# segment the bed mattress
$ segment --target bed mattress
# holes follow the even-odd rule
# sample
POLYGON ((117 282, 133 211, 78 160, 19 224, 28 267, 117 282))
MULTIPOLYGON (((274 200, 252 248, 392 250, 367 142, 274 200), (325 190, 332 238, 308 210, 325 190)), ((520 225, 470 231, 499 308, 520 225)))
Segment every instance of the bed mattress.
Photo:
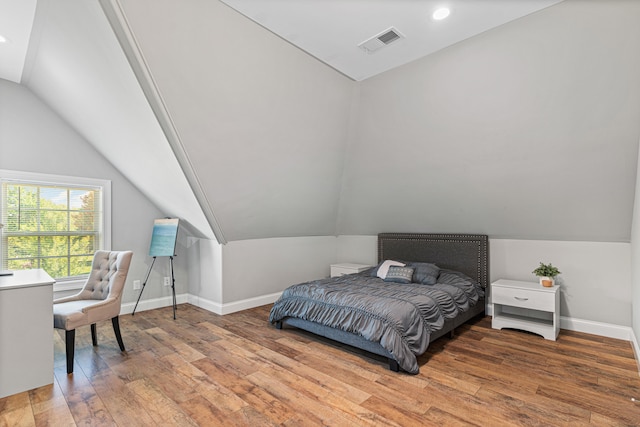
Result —
POLYGON ((482 286, 464 274, 450 270, 441 270, 436 284, 428 285, 424 284, 387 282, 377 277, 372 277, 369 271, 360 273, 302 283, 288 287, 272 308, 269 321, 274 323, 290 318, 301 319, 361 336, 367 340, 378 343, 392 355, 402 369, 410 373, 418 373, 417 357, 426 351, 431 339, 448 321, 464 315, 477 305, 484 303, 484 290, 482 286))

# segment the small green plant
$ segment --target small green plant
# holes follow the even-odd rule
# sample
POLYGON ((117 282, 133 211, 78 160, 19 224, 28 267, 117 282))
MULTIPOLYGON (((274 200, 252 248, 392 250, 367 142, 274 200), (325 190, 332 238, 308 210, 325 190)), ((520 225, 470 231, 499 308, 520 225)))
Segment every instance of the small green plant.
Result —
POLYGON ((551 263, 547 264, 540 262, 540 264, 532 273, 536 275, 536 276, 553 278, 562 273, 554 266, 551 263))

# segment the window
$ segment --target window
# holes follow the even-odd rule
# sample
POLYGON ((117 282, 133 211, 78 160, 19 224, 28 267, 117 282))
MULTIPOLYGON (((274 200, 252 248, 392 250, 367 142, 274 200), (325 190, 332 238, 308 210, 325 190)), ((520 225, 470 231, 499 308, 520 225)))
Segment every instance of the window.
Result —
POLYGON ((79 279, 87 276, 90 272, 93 255, 96 250, 110 248, 109 214, 110 207, 110 181, 6 171, 0 170, 1 197, 0 214, 1 229, 0 250, 1 269, 16 270, 41 268, 58 281, 79 279))

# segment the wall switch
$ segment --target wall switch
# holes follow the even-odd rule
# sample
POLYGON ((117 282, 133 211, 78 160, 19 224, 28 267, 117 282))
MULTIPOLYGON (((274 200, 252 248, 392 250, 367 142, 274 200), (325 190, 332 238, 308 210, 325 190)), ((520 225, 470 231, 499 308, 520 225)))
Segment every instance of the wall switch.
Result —
POLYGON ((166 277, 165 275, 164 280, 164 286, 171 286, 170 279, 170 277, 166 277))
POLYGON ((134 280, 133 283, 133 289, 135 290, 139 290, 141 288, 141 284, 140 280, 134 280))

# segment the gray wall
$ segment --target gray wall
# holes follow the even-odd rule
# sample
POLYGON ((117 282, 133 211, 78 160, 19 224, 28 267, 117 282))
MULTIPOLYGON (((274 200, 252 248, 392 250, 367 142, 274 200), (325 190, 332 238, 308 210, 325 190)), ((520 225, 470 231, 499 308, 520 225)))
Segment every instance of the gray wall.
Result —
POLYGON ((635 202, 633 220, 632 236, 631 241, 631 297, 632 319, 632 328, 635 334, 635 342, 636 358, 640 368, 640 172, 636 183, 635 202))
POLYGON ((373 234, 381 231, 484 232, 496 238, 629 242, 640 126, 640 2, 622 1, 600 2, 566 1, 468 40, 413 63, 362 82, 357 119, 358 133, 347 154, 339 230, 341 234, 373 234))
MULTIPOLYGON (((138 294, 132 290, 132 280, 137 279, 143 280, 150 260, 147 256, 154 219, 165 216, 116 169, 73 129, 28 89, 20 85, 0 79, 0 169, 104 179, 112 181, 112 250, 132 250, 134 255, 122 302, 134 302, 138 294)), ((159 260, 144 294, 144 299, 156 298, 169 294, 168 289, 161 286, 161 277, 168 274, 167 264, 159 260)), ((176 282, 179 293, 186 292, 188 281, 186 263, 178 257, 176 264, 176 282)), ((185 251, 179 246, 180 253, 185 251)))
POLYGON ((336 238, 332 236, 317 236, 315 237, 304 237, 261 239, 230 242, 222 247, 223 273, 222 297, 225 303, 229 303, 258 297, 268 294, 275 294, 283 290, 287 285, 330 276, 330 264, 335 263, 336 249, 336 238))

